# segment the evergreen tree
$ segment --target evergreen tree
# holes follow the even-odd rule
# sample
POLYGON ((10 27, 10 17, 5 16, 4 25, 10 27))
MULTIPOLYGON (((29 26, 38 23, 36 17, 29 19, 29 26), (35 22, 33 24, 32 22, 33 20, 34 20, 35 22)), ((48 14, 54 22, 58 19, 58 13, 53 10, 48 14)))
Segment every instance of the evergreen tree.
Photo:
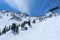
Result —
POLYGON ((21 24, 21 28, 24 28, 25 24, 25 22, 21 24))
POLYGON ((29 29, 27 28, 29 27, 25 27, 25 30, 29 29))
POLYGON ((9 27, 8 28, 7 26, 6 31, 9 31, 9 27))
POLYGON ((20 23, 19 25, 16 27, 20 27, 20 23))
POLYGON ((28 24, 30 27, 31 25, 31 23, 29 19, 28 24))
POLYGON ((9 26, 9 31, 11 28, 11 26, 9 26))
POLYGON ((6 33, 6 29, 7 31, 6 26, 6 24, 2 32, 3 33, 7 34, 6 33))
POLYGON ((30 19, 28 22, 29 27, 32 28, 31 25, 30 19))
POLYGON ((32 23, 36 23, 36 21, 34 19, 32 23))
POLYGON ((19 33, 18 27, 17 27, 16 23, 13 23, 11 29, 12 30, 14 34, 19 33))
POLYGON ((0 31, 0 35, 2 35, 1 30, 0 31))

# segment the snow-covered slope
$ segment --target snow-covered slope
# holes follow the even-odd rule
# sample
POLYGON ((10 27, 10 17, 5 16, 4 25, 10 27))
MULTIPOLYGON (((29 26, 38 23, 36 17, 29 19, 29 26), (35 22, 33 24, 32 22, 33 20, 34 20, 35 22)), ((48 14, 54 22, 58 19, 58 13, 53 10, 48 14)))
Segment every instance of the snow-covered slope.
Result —
MULTIPOLYGON (((16 21, 18 20, 14 19, 15 18, 17 17, 14 17, 13 20, 10 20, 12 17, 12 15, 6 16, 1 13, 0 16, 1 16, 0 21, 0 29, 2 30, 6 24, 8 26, 11 25, 12 23, 16 23, 19 24, 23 22, 24 21, 30 20, 31 22, 31 27, 33 28, 31 28, 27 25, 24 26, 28 27, 28 30, 23 31, 23 29, 22 31, 20 26, 19 29, 19 34, 15 35, 14 35, 10 29, 7 33, 0 36, 0 40, 60 40, 60 15, 51 13, 50 11, 49 13, 43 16, 36 17, 26 16, 28 17, 23 16, 23 17, 19 15, 19 19, 20 17, 21 18, 21 22, 20 20, 16 21), (32 23, 33 20, 37 21, 35 22, 37 23, 32 23)), ((17 13, 15 16, 17 16, 18 18, 17 13)), ((10 12, 10 14, 11 14, 11 13, 10 12)))

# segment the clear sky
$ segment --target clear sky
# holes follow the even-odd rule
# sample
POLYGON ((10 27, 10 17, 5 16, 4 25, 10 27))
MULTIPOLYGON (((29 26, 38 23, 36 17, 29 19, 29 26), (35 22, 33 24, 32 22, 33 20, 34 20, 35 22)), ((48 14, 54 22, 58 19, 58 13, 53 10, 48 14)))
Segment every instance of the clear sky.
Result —
MULTIPOLYGON (((49 9, 58 5, 60 5, 60 0, 55 1, 57 0, 29 0, 28 6, 29 14, 33 16, 36 16, 43 15, 47 12, 48 12, 49 9)), ((0 0, 0 10, 9 10, 13 12, 16 12, 20 10, 14 8, 7 3, 3 0, 0 0)), ((60 13, 60 10, 55 11, 59 13, 60 13)), ((22 8, 17 7, 20 9, 22 8)), ((23 6, 22 7, 24 10, 23 6)), ((23 5, 24 5, 24 4, 23 3, 23 5)))
POLYGON ((9 10, 13 12, 19 11, 15 9, 10 6, 6 3, 5 4, 4 0, 0 0, 0 10, 9 10))

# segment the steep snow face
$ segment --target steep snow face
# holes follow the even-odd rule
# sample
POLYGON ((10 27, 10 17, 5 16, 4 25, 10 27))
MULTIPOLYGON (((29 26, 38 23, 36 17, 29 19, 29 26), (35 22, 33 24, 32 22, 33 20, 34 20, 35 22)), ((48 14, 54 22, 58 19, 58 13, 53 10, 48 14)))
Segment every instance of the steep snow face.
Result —
MULTIPOLYGON (((4 16, 6 20, 2 20, 2 19, 0 19, 1 21, 0 21, 0 24, 1 26, 0 26, 0 30, 1 28, 3 29, 2 27, 4 23, 5 25, 10 25, 12 23, 16 22, 16 23, 19 23, 23 21, 25 21, 27 20, 30 19, 31 22, 31 26, 32 28, 29 28, 29 26, 26 25, 28 27, 28 30, 25 31, 21 30, 21 28, 19 27, 19 34, 15 35, 12 32, 11 30, 6 33, 7 33, 0 36, 0 40, 60 40, 60 24, 59 21, 60 21, 60 16, 57 15, 57 16, 55 15, 55 16, 52 16, 51 15, 49 16, 49 15, 46 15, 41 17, 30 17, 29 16, 25 18, 25 17, 24 18, 23 17, 21 19, 24 19, 22 21, 11 20, 10 21, 6 19, 10 19, 8 17, 4 16), (33 20, 36 20, 36 23, 32 23, 33 20), (43 19, 43 21, 40 21, 42 19, 38 20, 39 18, 42 18, 43 19), (55 16, 56 16, 56 17, 55 16)), ((50 13, 49 13, 50 14, 50 13)), ((52 14, 52 13, 51 14, 52 14)))

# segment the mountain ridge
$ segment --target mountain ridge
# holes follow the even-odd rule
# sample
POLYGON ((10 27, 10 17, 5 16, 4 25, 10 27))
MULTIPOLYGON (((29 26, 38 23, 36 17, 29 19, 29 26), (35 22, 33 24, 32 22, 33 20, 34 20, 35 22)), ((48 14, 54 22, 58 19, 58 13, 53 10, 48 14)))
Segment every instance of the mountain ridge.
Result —
MULTIPOLYGON (((59 17, 60 17, 60 15, 59 14, 52 13, 50 12, 42 16, 35 17, 33 16, 32 18, 31 16, 26 16, 24 15, 24 16, 23 15, 15 14, 13 13, 12 15, 10 11, 10 14, 4 12, 5 14, 3 14, 0 12, 0 16, 2 16, 2 19, 0 19, 0 30, 1 30, 1 33, 5 27, 5 25, 8 28, 9 31, 8 32, 6 32, 6 34, 4 32, 3 35, 0 36, 0 38, 1 40, 8 40, 9 39, 9 40, 20 40, 21 39, 21 40, 28 40, 28 37, 30 40, 33 40, 34 39, 34 40, 43 40, 43 38, 41 38, 42 35, 43 35, 43 37, 45 38, 44 35, 46 35, 45 32, 49 31, 50 32, 51 32, 50 29, 49 29, 50 28, 50 24, 51 24, 51 26, 53 27, 52 31, 53 31, 53 29, 55 30, 55 28, 54 28, 54 24, 55 26, 58 26, 59 24, 57 24, 58 22, 57 19, 60 19, 59 17), (18 26, 19 32, 18 35, 17 35, 13 33, 12 29, 11 28, 13 23, 16 23, 16 26, 18 26), (22 23, 24 26, 23 30, 21 28, 22 23), (28 23, 30 19, 30 24, 31 26, 28 25, 28 23), (41 34, 41 36, 37 36, 41 34), (41 34, 42 31, 44 32, 41 34), (10 26, 10 29, 9 29, 9 26, 10 26), (9 15, 7 16, 7 14, 9 15), (34 37, 36 35, 36 37, 34 37), (4 39, 5 37, 6 39, 4 39), (25 30, 26 27, 26 30, 25 30), (20 17, 18 18, 18 17, 20 17), (54 20, 56 20, 54 21, 54 20), (55 22, 56 21, 56 23, 55 22), (26 23, 24 24, 24 23, 26 23), (46 24, 44 25, 44 24, 46 24), (44 27, 44 26, 46 26, 44 27), (47 27, 45 28, 45 27, 47 27), (44 30, 45 29, 45 31, 44 30), (41 30, 43 30, 41 31, 41 30), (48 30, 46 31, 46 30, 48 30), (20 35, 18 36, 18 35, 20 35), (10 38, 10 37, 12 37, 10 38), (11 39, 11 38, 13 38, 11 39), (14 38, 16 38, 14 39, 14 38), (17 39, 17 38, 19 38, 17 39), (11 14, 11 15, 10 14, 11 14), (17 18, 17 19, 16 18, 17 18), (20 19, 19 19, 20 18, 20 19), (52 23, 52 24, 51 23, 52 23), (53 26, 52 26, 53 25, 53 26), (48 28, 49 27, 49 28, 48 28), (47 29, 46 28, 47 28, 47 29), (48 29, 49 29, 49 30, 48 29), (13 33, 13 34, 12 34, 13 33), (31 34, 30 33, 31 33, 31 34), (14 35, 13 35, 14 34, 14 35), (29 34, 30 34, 30 35, 29 34), (15 35, 15 36, 14 36, 15 35), (33 35, 33 36, 32 36, 33 35), (13 36, 13 37, 12 36, 13 36), (26 37, 25 37, 26 36, 26 37), (6 37, 7 37, 7 38, 6 37), (40 38, 39 37, 40 37, 40 38), (23 39, 22 38, 23 38, 23 39), (40 38, 41 38, 41 39, 40 38)), ((48 36, 49 37, 51 34, 48 36)), ((46 40, 44 39, 44 40, 46 40)), ((15 24, 14 24, 15 25, 15 24)), ((59 27, 58 27, 59 28, 59 27)), ((48 35, 48 34, 47 35, 48 35)), ((54 35, 53 35, 54 36, 54 35)), ((47 40, 48 40, 48 39, 47 40)))

